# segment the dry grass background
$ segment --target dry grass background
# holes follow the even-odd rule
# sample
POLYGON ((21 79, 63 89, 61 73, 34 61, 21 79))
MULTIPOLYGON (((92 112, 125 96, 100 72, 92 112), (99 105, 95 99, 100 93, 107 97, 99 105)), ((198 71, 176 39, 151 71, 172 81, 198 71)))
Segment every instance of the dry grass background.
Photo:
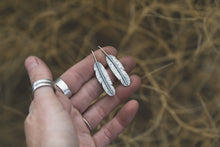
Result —
MULTIPOLYGON (((25 58, 29 55, 36 55, 40 57, 48 64, 56 78, 68 68, 89 54, 91 49, 96 49, 96 45, 113 45, 119 50, 119 56, 130 55, 136 58, 137 66, 133 73, 140 75, 142 79, 141 89, 130 97, 138 100, 140 104, 140 109, 134 121, 109 147, 123 146, 130 147, 148 146, 152 147, 169 146, 181 147, 179 146, 215 147, 220 146, 220 51, 220 4, 219 0, 105 0, 0 0, 0 7, 0 121, 0 146, 25 146, 23 124, 31 99, 31 94, 29 81, 23 65, 25 58)), ((113 112, 107 119, 114 117, 113 112)))

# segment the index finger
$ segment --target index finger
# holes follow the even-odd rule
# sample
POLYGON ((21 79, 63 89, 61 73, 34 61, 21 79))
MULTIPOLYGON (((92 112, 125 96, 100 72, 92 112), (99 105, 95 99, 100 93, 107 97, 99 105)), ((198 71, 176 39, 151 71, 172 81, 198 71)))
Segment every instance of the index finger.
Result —
MULTIPOLYGON (((85 58, 70 68, 64 73, 62 74, 60 78, 67 84, 70 89, 72 93, 76 93, 84 83, 90 79, 93 76, 94 70, 93 71, 94 61, 93 57, 91 54, 85 58)), ((105 67, 106 65, 105 56, 100 49, 94 52, 98 61, 102 63, 105 67)), ((113 47, 109 46, 105 47, 102 48, 106 51, 106 52, 115 56, 117 54, 117 50, 113 47)))

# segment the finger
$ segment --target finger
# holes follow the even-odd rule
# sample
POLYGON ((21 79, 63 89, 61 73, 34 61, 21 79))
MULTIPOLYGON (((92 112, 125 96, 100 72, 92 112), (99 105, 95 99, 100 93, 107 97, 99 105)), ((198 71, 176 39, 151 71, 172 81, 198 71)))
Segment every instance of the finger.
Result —
MULTIPOLYGON (((38 80, 43 79, 48 79, 52 80, 52 75, 49 69, 45 63, 37 57, 33 56, 28 57, 25 61, 25 67, 28 73, 31 84, 31 85, 38 80)), ((44 93, 46 90, 47 92, 47 93, 52 91, 53 89, 50 87, 42 87, 38 89, 35 91, 36 95, 37 93, 41 94, 39 93, 44 93), (43 92, 39 92, 40 91, 41 91, 43 92)))
POLYGON ((108 96, 106 96, 96 103, 89 108, 83 115, 83 116, 90 124, 92 128, 94 128, 108 115, 112 112, 114 108, 124 101, 126 99, 138 89, 140 85, 140 79, 138 76, 134 75, 130 77, 131 79, 131 84, 129 87, 125 87, 121 85, 116 88, 116 95, 112 97, 108 96))
MULTIPOLYGON (((93 78, 87 82, 71 99, 72 103, 74 106, 76 108, 82 113, 86 110, 92 101, 100 95, 103 91, 103 89, 101 85, 97 80, 96 78, 93 78)), ((132 57, 121 57, 123 58, 119 59, 122 64, 124 65, 125 69, 128 73, 132 71, 133 67, 134 68, 136 63, 132 57)), ((107 70, 109 75, 111 79, 111 81, 115 82, 116 80, 116 78, 112 72, 111 73, 109 67, 107 70)))
POLYGON ((98 131, 93 137, 94 140, 97 147, 102 147, 106 146, 111 142, 119 135, 122 130, 126 128, 127 125, 131 122, 135 115, 138 109, 138 105, 137 101, 133 100, 131 100, 123 107, 115 117, 98 131))
MULTIPOLYGON (((91 54, 84 59, 75 65, 73 66, 64 73, 61 75, 61 79, 66 82, 66 83, 70 89, 73 94, 80 89, 81 86, 93 76, 94 70, 93 72, 94 61, 93 57, 91 54)), ((105 56, 100 49, 98 50, 96 50, 95 53, 97 60, 100 62, 105 66, 106 65, 105 56)), ((110 54, 115 55, 117 54, 117 50, 115 48, 108 46, 110 47, 104 47, 103 49, 110 54)))
MULTIPOLYGON (((52 75, 49 69, 45 63, 37 57, 33 56, 29 56, 25 61, 25 66, 29 76, 32 85, 35 81, 42 79, 48 79, 52 80, 52 75)), ((38 106, 43 107, 45 106, 45 108, 49 106, 51 106, 51 104, 54 104, 54 101, 57 105, 57 101, 53 99, 55 96, 54 92, 52 87, 46 86, 45 87, 41 87, 37 89, 34 93, 34 101, 31 106, 30 111, 32 111, 33 107, 36 107, 32 105, 41 104, 38 106)))

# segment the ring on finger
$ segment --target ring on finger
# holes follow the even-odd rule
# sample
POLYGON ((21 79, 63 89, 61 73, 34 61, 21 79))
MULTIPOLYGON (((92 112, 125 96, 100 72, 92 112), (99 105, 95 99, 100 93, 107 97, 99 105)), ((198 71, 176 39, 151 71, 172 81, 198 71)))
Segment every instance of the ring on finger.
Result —
POLYGON ((69 98, 72 96, 72 93, 69 88, 67 84, 60 78, 59 78, 55 81, 55 85, 63 92, 63 94, 69 98))
POLYGON ((38 88, 48 86, 53 88, 54 90, 54 82, 48 79, 41 79, 36 81, 35 81, 32 86, 32 93, 34 93, 38 88))
POLYGON ((83 117, 83 120, 86 125, 90 131, 92 131, 92 127, 87 120, 83 117))

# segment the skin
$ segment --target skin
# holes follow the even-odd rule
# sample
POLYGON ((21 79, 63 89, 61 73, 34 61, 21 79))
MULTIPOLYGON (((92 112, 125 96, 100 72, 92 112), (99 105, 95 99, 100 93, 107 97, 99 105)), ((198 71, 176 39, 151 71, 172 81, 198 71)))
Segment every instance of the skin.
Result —
MULTIPOLYGON (((90 131, 84 122, 83 117, 88 121, 93 129, 120 104, 138 89, 140 85, 140 78, 135 75, 130 76, 131 84, 128 88, 120 85, 116 88, 116 95, 112 97, 106 95, 94 104, 90 106, 91 102, 95 100, 104 91, 94 76, 94 69, 93 71, 94 60, 91 54, 73 66, 60 76, 66 83, 69 87, 73 94, 72 98, 68 98, 57 88, 55 93, 51 87, 41 87, 34 92, 34 97, 29 109, 29 113, 25 121, 25 133, 27 146, 32 147, 52 147, 79 147, 77 146, 86 147, 102 147, 106 146, 116 138, 120 133, 133 119, 138 109, 138 105, 137 101, 133 100, 128 101, 121 109, 115 117, 107 123, 93 135, 90 134, 90 131)), ((52 79, 52 75, 51 72, 45 63, 37 57, 31 56, 25 60, 25 66, 32 84, 39 79, 52 79)), ((119 59, 124 66, 126 71, 129 72, 135 67, 135 60, 131 57, 123 57, 119 59)), ((105 56, 99 49, 94 53, 99 62, 106 66, 105 56)), ((117 55, 117 50, 112 47, 105 47, 103 48, 106 52, 115 56, 117 55)), ((107 70, 113 82, 117 80, 107 67, 107 70)))

